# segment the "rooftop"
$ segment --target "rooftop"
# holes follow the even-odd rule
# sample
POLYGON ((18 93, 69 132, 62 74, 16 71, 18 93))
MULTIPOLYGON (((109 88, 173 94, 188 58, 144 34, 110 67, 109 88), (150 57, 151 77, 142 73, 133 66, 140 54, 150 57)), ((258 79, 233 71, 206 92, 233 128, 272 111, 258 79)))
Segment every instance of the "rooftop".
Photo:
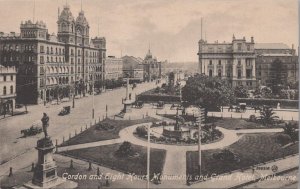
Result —
POLYGON ((283 43, 255 43, 254 46, 255 49, 289 49, 291 48, 287 45, 283 43))

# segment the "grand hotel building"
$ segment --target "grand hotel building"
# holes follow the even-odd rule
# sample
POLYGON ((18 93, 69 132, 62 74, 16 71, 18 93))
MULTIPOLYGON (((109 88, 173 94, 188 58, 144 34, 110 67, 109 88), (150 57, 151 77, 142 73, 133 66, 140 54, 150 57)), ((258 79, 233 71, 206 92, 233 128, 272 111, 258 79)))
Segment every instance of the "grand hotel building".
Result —
POLYGON ((286 81, 284 83, 294 82, 298 81, 299 74, 298 71, 299 64, 298 63, 298 57, 295 52, 294 47, 290 48, 286 45, 281 43, 255 43, 252 36, 249 42, 245 38, 237 39, 233 34, 232 42, 219 42, 209 43, 202 39, 198 42, 199 48, 198 52, 199 64, 198 69, 200 73, 210 76, 217 76, 227 80, 234 87, 238 85, 243 85, 250 89, 254 88, 258 85, 271 85, 272 75, 276 74, 278 73, 273 73, 278 63, 282 65, 282 72, 284 73, 286 81))
POLYGON ((13 32, 9 34, 0 33, 0 64, 4 66, 15 66, 17 70, 17 74, 16 87, 19 103, 38 103, 48 101, 52 99, 67 97, 71 94, 83 94, 90 91, 95 81, 104 79, 104 64, 106 53, 106 41, 104 37, 96 37, 91 40, 89 34, 90 26, 82 10, 75 20, 67 4, 58 16, 57 24, 58 30, 57 36, 53 34, 49 34, 46 24, 41 21, 36 22, 28 21, 22 22, 20 26, 20 35, 13 32))

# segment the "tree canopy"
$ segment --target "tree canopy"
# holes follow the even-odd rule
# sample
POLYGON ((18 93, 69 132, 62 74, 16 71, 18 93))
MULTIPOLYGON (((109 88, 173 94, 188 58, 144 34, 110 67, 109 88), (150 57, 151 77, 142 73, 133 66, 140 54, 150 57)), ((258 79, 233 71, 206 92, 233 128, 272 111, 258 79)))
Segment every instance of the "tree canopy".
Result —
POLYGON ((223 80, 217 77, 209 77, 205 75, 201 74, 198 74, 192 77, 191 77, 187 80, 186 84, 182 89, 182 96, 183 100, 189 102, 187 103, 200 106, 208 110, 212 110, 224 105, 228 105, 235 102, 235 100, 234 93, 232 89, 226 82, 226 80, 223 80))

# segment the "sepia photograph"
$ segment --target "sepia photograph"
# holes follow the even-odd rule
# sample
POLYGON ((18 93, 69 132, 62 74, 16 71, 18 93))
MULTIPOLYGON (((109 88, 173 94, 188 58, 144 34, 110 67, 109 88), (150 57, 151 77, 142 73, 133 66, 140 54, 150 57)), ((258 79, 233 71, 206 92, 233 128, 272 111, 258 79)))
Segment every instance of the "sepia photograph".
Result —
POLYGON ((0 0, 0 189, 95 189, 134 188, 138 189, 209 188, 227 189, 256 188, 299 188, 299 76, 300 0, 0 0))

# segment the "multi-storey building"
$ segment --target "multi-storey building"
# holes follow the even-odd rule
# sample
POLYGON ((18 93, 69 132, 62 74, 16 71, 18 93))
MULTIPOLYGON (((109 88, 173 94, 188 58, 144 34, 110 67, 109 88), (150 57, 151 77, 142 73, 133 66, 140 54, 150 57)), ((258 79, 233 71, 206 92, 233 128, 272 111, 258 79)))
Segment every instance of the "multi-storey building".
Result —
POLYGON ((0 65, 0 115, 9 113, 13 114, 14 108, 15 108, 16 88, 16 71, 15 67, 5 67, 0 65))
POLYGON ((142 82, 144 79, 143 61, 141 58, 137 58, 132 56, 127 56, 127 55, 122 57, 123 65, 123 76, 126 78, 130 78, 130 81, 133 82, 142 82))
POLYGON ((161 62, 158 62, 156 57, 153 57, 151 52, 149 48, 147 55, 146 53, 146 55, 145 58, 143 62, 144 78, 144 80, 148 81, 152 81, 150 80, 161 78, 161 62))
POLYGON ((293 83, 299 80, 299 76, 298 69, 299 69, 298 56, 297 56, 294 48, 289 48, 286 44, 280 43, 255 43, 256 63, 256 75, 258 83, 261 85, 271 86, 275 81, 277 84, 288 85, 289 83, 293 83))
POLYGON ((229 83, 233 86, 242 85, 248 86, 251 88, 256 86, 255 58, 254 43, 253 36, 250 42, 247 42, 245 38, 237 39, 233 36, 232 43, 225 43, 227 42, 219 43, 218 42, 212 43, 208 43, 201 39, 199 42, 199 49, 198 53, 199 59, 199 69, 200 73, 211 76, 217 76, 224 79, 227 79, 229 83))
POLYGON ((117 58, 114 56, 108 56, 105 60, 105 66, 104 71, 105 69, 105 79, 109 79, 110 80, 115 79, 113 80, 118 80, 118 79, 123 77, 123 63, 121 58, 117 58))
POLYGON ((199 72, 211 76, 217 76, 227 80, 233 86, 242 85, 246 86, 250 89, 258 85, 271 85, 271 81, 275 79, 276 74, 281 74, 280 78, 283 78, 283 83, 294 82, 298 80, 298 58, 295 54, 295 50, 282 43, 254 43, 253 37, 251 37, 251 41, 247 42, 245 38, 241 39, 237 39, 233 36, 232 43, 217 43, 219 42, 209 43, 201 39, 199 42, 199 49, 198 53, 199 61, 199 72), (279 68, 281 73, 277 73, 279 68))
POLYGON ((34 23, 31 21, 22 22, 20 28, 20 34, 15 33, 7 34, 0 33, 0 64, 7 66, 16 66, 17 72, 17 95, 26 95, 32 97, 21 103, 35 103, 48 101, 54 98, 60 98, 70 96, 70 93, 75 94, 84 93, 92 88, 92 82, 104 79, 103 69, 106 49, 106 42, 104 37, 97 37, 90 41, 89 30, 89 24, 82 10, 76 19, 73 16, 68 5, 66 5, 61 13, 59 13, 57 24, 58 28, 57 36, 48 34, 46 24, 41 21, 34 23))

